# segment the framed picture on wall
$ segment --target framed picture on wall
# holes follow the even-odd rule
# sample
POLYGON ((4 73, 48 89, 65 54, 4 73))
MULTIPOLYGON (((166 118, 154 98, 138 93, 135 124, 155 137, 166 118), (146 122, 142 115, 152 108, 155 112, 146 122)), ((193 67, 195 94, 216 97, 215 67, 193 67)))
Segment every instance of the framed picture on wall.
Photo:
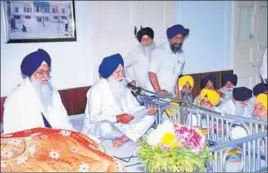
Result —
POLYGON ((8 0, 3 1, 4 10, 0 9, 3 11, 5 32, 6 32, 7 43, 20 43, 43 42, 51 42, 72 41, 77 41, 76 35, 75 12, 74 4, 74 0, 64 1, 46 1, 38 0, 34 1, 8 0))

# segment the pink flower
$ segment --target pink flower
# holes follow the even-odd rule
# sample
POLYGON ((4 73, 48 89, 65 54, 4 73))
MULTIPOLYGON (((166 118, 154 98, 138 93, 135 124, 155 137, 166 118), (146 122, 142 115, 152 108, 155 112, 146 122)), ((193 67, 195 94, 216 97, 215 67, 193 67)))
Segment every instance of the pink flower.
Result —
POLYGON ((197 132, 195 129, 192 129, 186 126, 179 126, 175 125, 175 133, 177 136, 177 141, 181 142, 184 146, 185 147, 192 150, 193 152, 198 153, 204 149, 205 143, 205 137, 197 132))

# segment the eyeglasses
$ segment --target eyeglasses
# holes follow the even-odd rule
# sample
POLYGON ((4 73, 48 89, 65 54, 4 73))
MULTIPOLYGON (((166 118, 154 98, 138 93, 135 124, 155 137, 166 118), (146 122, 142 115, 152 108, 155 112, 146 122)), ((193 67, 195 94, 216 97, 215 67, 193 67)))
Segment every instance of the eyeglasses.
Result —
POLYGON ((48 76, 50 76, 50 72, 52 71, 48 71, 40 70, 35 72, 38 73, 36 74, 43 76, 46 74, 48 76))

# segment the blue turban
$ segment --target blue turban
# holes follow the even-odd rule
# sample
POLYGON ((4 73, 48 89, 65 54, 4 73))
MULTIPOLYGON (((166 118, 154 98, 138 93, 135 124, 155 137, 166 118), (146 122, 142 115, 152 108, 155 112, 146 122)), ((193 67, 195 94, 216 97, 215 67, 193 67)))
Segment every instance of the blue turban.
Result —
POLYGON ((205 88, 205 87, 208 82, 209 81, 210 81, 214 84, 214 88, 216 88, 216 77, 212 75, 211 75, 204 77, 201 82, 201 86, 200 84, 201 89, 205 88))
POLYGON ((232 83, 232 84, 236 86, 237 84, 237 75, 235 74, 224 74, 222 78, 222 85, 224 86, 228 81, 232 83))
POLYGON ((182 34, 184 37, 189 34, 189 29, 184 28, 182 25, 178 24, 173 26, 169 28, 168 28, 166 32, 168 39, 170 39, 177 35, 178 34, 182 34))
POLYGON ((255 85, 253 89, 253 93, 255 97, 256 96, 260 94, 260 93, 264 93, 267 89, 268 91, 268 86, 263 83, 258 83, 260 84, 255 85))
POLYGON ((119 54, 115 54, 104 58, 101 63, 99 67, 99 74, 100 74, 102 78, 108 78, 117 68, 120 63, 124 68, 124 64, 122 56, 119 54))
POLYGON ((252 96, 252 91, 249 89, 245 87, 236 87, 238 88, 234 88, 233 91, 233 96, 234 100, 239 101, 245 101, 251 98, 252 96))
POLYGON ((38 49, 38 50, 27 55, 23 60, 21 64, 21 70, 22 74, 28 77, 31 77, 34 72, 39 68, 43 61, 47 63, 50 68, 51 64, 51 60, 50 56, 46 51, 42 49, 38 49))

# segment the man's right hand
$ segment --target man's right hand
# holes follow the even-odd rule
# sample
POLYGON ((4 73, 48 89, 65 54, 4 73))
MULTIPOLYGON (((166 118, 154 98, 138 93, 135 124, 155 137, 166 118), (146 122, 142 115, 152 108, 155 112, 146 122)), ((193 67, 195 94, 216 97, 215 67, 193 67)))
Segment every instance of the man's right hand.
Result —
POLYGON ((132 85, 136 87, 136 81, 133 80, 129 83, 132 85))
POLYGON ((161 96, 167 96, 168 92, 169 91, 163 90, 159 90, 157 93, 161 96))
POLYGON ((127 124, 134 118, 134 116, 127 114, 121 114, 117 116, 117 121, 122 123, 127 124))

